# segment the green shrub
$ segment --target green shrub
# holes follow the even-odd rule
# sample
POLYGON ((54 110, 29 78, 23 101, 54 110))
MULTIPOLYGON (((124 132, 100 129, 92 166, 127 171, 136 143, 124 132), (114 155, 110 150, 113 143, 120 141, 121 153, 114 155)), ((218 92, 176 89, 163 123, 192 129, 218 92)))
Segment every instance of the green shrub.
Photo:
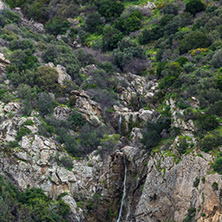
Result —
POLYGON ((22 39, 24 40, 14 40, 9 43, 9 49, 12 50, 22 49, 21 50, 33 49, 34 45, 32 41, 27 39, 22 39))
POLYGON ((212 187, 214 191, 217 190, 218 190, 218 183, 217 182, 213 182, 212 187))
POLYGON ((124 10, 124 6, 121 2, 117 1, 113 0, 115 1, 107 0, 102 0, 99 5, 98 11, 101 15, 102 16, 106 18, 108 20, 112 18, 113 17, 119 17, 120 15, 123 11, 124 10))
POLYGON ((115 21, 115 27, 126 35, 127 35, 131 32, 133 32, 140 29, 141 22, 142 16, 140 12, 138 11, 134 11, 128 18, 122 17, 115 21))
POLYGON ((182 138, 181 140, 180 138, 179 145, 178 144, 177 149, 180 154, 184 154, 186 151, 189 145, 187 142, 186 138, 182 138))
POLYGON ((72 125, 75 129, 80 127, 84 125, 85 121, 81 113, 77 112, 78 111, 73 111, 73 113, 72 113, 70 121, 71 121, 72 125))
POLYGON ((216 51, 212 58, 210 62, 212 66, 216 68, 220 68, 221 67, 222 59, 222 50, 218 50, 217 53, 216 51))
POLYGON ((122 32, 115 28, 111 26, 108 26, 104 28, 103 33, 104 35, 102 41, 102 47, 103 51, 110 51, 116 48, 117 48, 118 44, 118 42, 120 42, 123 38, 124 36, 122 32))
POLYGON ((220 155, 216 160, 213 166, 213 168, 217 173, 222 174, 222 158, 220 155))
POLYGON ((28 128, 23 126, 24 127, 21 127, 17 133, 16 138, 17 141, 20 141, 24 135, 25 136, 27 134, 31 133, 31 132, 28 128))
POLYGON ((200 180, 197 176, 193 184, 194 185, 192 186, 197 188, 199 184, 200 180))
POLYGON ((86 31, 91 32, 89 33, 93 33, 99 31, 99 29, 101 30, 100 28, 103 23, 100 15, 98 12, 94 12, 96 13, 93 13, 87 16, 86 20, 85 24, 86 22, 86 31))
POLYGON ((183 54, 187 52, 192 49, 200 48, 204 48, 208 46, 209 44, 209 42, 206 35, 203 32, 199 31, 194 31, 189 33, 184 36, 183 40, 180 41, 179 48, 180 54, 183 54))
POLYGON ((192 14, 193 15, 194 15, 204 10, 205 10, 205 5, 200 1, 202 0, 190 0, 186 5, 186 6, 185 12, 188 12, 192 14))
POLYGON ((222 137, 219 132, 215 132, 214 134, 207 135, 199 142, 199 146, 203 151, 207 152, 218 147, 218 146, 222 144, 222 137))
POLYGON ((161 133, 163 130, 167 130, 166 131, 170 129, 170 125, 171 125, 170 119, 166 118, 167 119, 160 118, 156 121, 158 122, 153 122, 149 120, 148 120, 146 125, 142 133, 143 137, 141 141, 143 144, 146 150, 151 151, 152 147, 154 147, 159 143, 162 138, 161 133))
POLYGON ((63 156, 60 161, 61 164, 67 169, 72 169, 73 167, 73 161, 71 157, 63 156))
POLYGON ((65 34, 68 29, 70 25, 70 24, 67 20, 63 20, 63 19, 58 17, 54 17, 46 26, 46 30, 51 34, 56 35, 61 34, 65 34))
POLYGON ((160 10, 165 14, 170 14, 177 15, 178 13, 178 9, 176 5, 174 4, 168 4, 164 5, 164 7, 160 10))
POLYGON ((34 124, 32 120, 31 119, 27 119, 24 123, 23 125, 25 126, 29 125, 27 126, 32 126, 34 124))
POLYGON ((144 45, 145 44, 146 44, 153 40, 156 40, 163 36, 163 29, 162 27, 158 27, 157 25, 157 27, 150 29, 152 30, 144 29, 142 32, 139 36, 139 43, 144 45))
POLYGON ((40 113, 40 115, 44 116, 52 113, 54 108, 54 103, 52 98, 49 94, 45 93, 41 93, 40 95, 39 93, 38 99, 38 103, 37 107, 40 113))
POLYGON ((41 66, 36 70, 35 77, 35 83, 38 87, 44 91, 59 92, 60 88, 60 86, 58 83, 58 72, 53 68, 45 66, 41 66))
POLYGON ((188 212, 186 216, 183 221, 184 222, 192 222, 194 217, 195 217, 196 211, 196 209, 194 208, 190 208, 189 207, 188 212))
POLYGON ((146 58, 144 49, 141 47, 137 45, 128 38, 124 38, 121 42, 118 43, 118 48, 113 51, 114 61, 117 66, 122 69, 127 64, 132 60, 135 58, 144 59, 146 58))

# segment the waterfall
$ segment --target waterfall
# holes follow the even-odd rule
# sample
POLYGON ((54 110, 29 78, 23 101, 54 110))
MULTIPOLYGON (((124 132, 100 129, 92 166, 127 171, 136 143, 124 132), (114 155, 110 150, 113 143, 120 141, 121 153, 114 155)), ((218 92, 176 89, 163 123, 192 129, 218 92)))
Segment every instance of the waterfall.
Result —
POLYGON ((127 172, 127 168, 125 155, 123 155, 124 165, 125 172, 124 173, 123 191, 123 194, 121 202, 121 204, 118 217, 117 222, 120 222, 122 215, 122 211, 123 207, 126 194, 126 184, 127 172))
POLYGON ((122 133, 121 127, 122 129, 122 115, 120 114, 118 123, 119 131, 120 137, 122 133))

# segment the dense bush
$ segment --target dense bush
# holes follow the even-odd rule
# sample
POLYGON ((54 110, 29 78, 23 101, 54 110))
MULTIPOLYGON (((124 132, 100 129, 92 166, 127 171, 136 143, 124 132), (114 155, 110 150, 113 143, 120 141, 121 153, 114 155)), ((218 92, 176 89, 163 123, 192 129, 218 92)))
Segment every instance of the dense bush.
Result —
POLYGON ((216 160, 213 166, 213 169, 220 174, 222 174, 222 156, 219 156, 216 160))
POLYGON ((104 35, 102 41, 102 47, 103 51, 110 51, 116 48, 117 48, 118 44, 118 42, 122 40, 124 36, 122 32, 115 28, 111 26, 108 26, 104 28, 103 33, 104 35))
POLYGON ((94 12, 96 13, 93 13, 87 16, 86 20, 85 24, 86 22, 86 30, 91 33, 97 32, 100 28, 103 23, 103 22, 99 13, 98 12, 94 12))
POLYGON ((117 66, 122 69, 123 69, 126 64, 131 62, 134 58, 145 59, 145 52, 142 47, 139 46, 135 43, 131 41, 130 40, 129 38, 125 38, 120 42, 118 44, 118 48, 113 51, 114 61, 117 66))
POLYGON ((70 23, 66 20, 64 20, 58 17, 54 17, 53 20, 50 21, 46 26, 46 30, 51 34, 56 35, 61 34, 65 34, 68 29, 70 25, 70 23))
POLYGON ((36 71, 35 75, 36 81, 35 79, 35 84, 41 89, 44 91, 51 91, 58 92, 60 88, 59 84, 58 83, 58 72, 53 68, 45 66, 40 66, 36 71))
POLYGON ((153 40, 156 40, 163 36, 163 31, 162 27, 158 27, 158 26, 150 30, 146 29, 145 28, 139 36, 139 40, 140 44, 146 44, 153 40))
POLYGON ((52 200, 44 194, 42 190, 34 188, 30 189, 28 188, 23 192, 18 191, 16 187, 10 182, 6 182, 2 176, 0 176, 0 221, 9 221, 7 222, 13 221, 17 221, 19 217, 19 219, 23 221, 30 221, 37 222, 39 221, 64 222, 68 220, 68 215, 70 210, 68 205, 66 204, 60 199, 58 201, 52 200))
POLYGON ((186 5, 185 13, 186 12, 188 12, 194 15, 197 14, 197 13, 202 11, 205 10, 205 5, 200 1, 202 0, 190 0, 186 5))
POLYGON ((165 14, 170 14, 177 15, 178 13, 178 9, 176 5, 174 4, 168 4, 164 5, 164 7, 160 10, 165 14))
POLYGON ((214 54, 212 59, 210 63, 211 63, 212 66, 216 68, 220 68, 222 65, 222 50, 217 51, 215 54, 214 54))
POLYGON ((140 29, 142 16, 140 12, 138 11, 134 11, 128 18, 122 17, 121 17, 117 20, 116 21, 114 25, 115 25, 115 27, 126 35, 127 35, 131 32, 133 32, 140 29))
POLYGON ((142 142, 144 146, 147 151, 151 151, 153 147, 154 147, 159 143, 162 138, 161 134, 163 130, 168 131, 170 128, 171 123, 170 119, 166 118, 160 118, 155 122, 151 122, 153 121, 148 120, 146 126, 143 131, 143 137, 141 141, 142 142))
POLYGON ((99 6, 98 11, 101 15, 102 16, 109 20, 110 18, 115 17, 119 17, 123 11, 124 9, 124 5, 120 2, 118 1, 104 0, 100 2, 99 6))
POLYGON ((184 36, 183 40, 181 40, 179 47, 180 54, 183 54, 187 52, 192 49, 200 48, 204 48, 208 46, 209 44, 207 37, 203 32, 199 31, 193 31, 195 32, 191 32, 184 36))
POLYGON ((34 45, 32 41, 27 39, 22 39, 24 40, 14 40, 9 43, 9 49, 11 50, 15 50, 19 49, 24 50, 29 49, 33 49, 34 45))

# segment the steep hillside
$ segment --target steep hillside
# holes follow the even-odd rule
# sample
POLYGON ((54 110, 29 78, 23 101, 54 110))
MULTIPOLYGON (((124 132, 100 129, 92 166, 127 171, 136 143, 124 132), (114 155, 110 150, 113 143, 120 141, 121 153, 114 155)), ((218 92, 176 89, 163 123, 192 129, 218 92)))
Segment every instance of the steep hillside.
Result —
POLYGON ((98 0, 94 1, 44 0, 39 1, 19 0, 0 1, 0 186, 0 221, 82 221, 169 222, 212 222, 221 221, 222 173, 222 74, 221 68, 222 56, 222 2, 193 0, 181 1, 124 1, 98 0))

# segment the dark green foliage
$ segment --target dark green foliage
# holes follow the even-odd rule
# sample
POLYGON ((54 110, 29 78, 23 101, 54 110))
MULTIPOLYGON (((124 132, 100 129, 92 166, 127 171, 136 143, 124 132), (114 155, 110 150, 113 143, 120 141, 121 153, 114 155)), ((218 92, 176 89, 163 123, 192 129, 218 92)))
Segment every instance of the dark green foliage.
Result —
POLYGON ((15 72, 20 71, 20 72, 25 70, 33 68, 34 66, 38 66, 38 61, 37 57, 33 56, 27 55, 27 53, 26 53, 20 49, 19 50, 15 50, 10 56, 11 64, 8 68, 8 72, 12 73, 15 72))
POLYGON ((145 28, 139 36, 139 40, 140 44, 146 44, 153 40, 156 40, 163 36, 163 31, 162 27, 156 27, 150 30, 146 29, 145 28))
POLYGON ((140 12, 138 11, 134 11, 128 18, 122 17, 121 17, 117 20, 116 21, 114 25, 115 25, 115 27, 126 35, 127 35, 131 32, 133 32, 140 29, 141 24, 141 20, 142 16, 140 12))
POLYGON ((184 222, 192 222, 194 217, 195 217, 196 211, 196 209, 194 208, 190 208, 189 207, 188 212, 186 216, 183 221, 184 222))
POLYGON ((37 108, 39 109, 40 115, 44 116, 49 114, 53 112, 54 106, 53 100, 51 96, 52 95, 50 95, 46 93, 40 93, 38 99, 38 103, 37 108))
POLYGON ((113 26, 108 26, 104 28, 103 33, 104 35, 102 41, 102 47, 103 51, 110 51, 116 48, 117 48, 118 44, 118 42, 122 40, 124 36, 122 32, 117 29, 112 27, 113 26))
POLYGON ((59 84, 58 83, 58 72, 54 69, 50 67, 45 66, 41 66, 36 70, 35 77, 35 85, 36 85, 41 89, 44 91, 51 91, 58 92, 60 88, 59 84))
POLYGON ((7 182, 1 175, 0 178, 0 221, 5 222, 12 222, 17 221, 18 217, 22 221, 43 222, 41 221, 54 222, 65 222, 69 220, 67 216, 69 212, 69 207, 62 200, 54 201, 45 195, 42 190, 34 188, 30 189, 27 189, 23 192, 19 192, 16 188, 11 182, 7 182))
POLYGON ((186 5, 185 13, 186 12, 188 12, 194 15, 197 14, 197 13, 202 11, 205 10, 205 5, 200 1, 202 0, 190 0, 186 5))
POLYGON ((86 20, 85 24, 86 22, 86 30, 91 33, 97 32, 100 28, 101 31, 101 25, 103 24, 100 14, 98 12, 94 12, 96 13, 93 13, 87 16, 86 20))
POLYGON ((50 21, 46 26, 46 30, 51 34, 56 35, 61 34, 65 34, 68 29, 70 25, 70 23, 66 20, 64 20, 60 18, 56 17, 54 17, 53 20, 50 21))
POLYGON ((177 15, 178 13, 178 9, 176 5, 174 4, 168 4, 164 5, 164 6, 161 11, 165 14, 170 14, 177 15))
POLYGON ((15 13, 11 11, 7 10, 1 10, 0 17, 0 27, 4 27, 7 24, 14 23, 18 24, 22 21, 21 20, 18 14, 15 13))
POLYGON ((70 120, 72 124, 72 125, 75 129, 80 127, 84 125, 85 122, 83 117, 82 114, 76 111, 73 111, 73 112, 71 116, 70 120))
POLYGON ((216 52, 213 56, 211 61, 211 65, 216 68, 220 68, 222 65, 221 66, 222 62, 222 50, 220 50, 216 52))
POLYGON ((206 152, 210 151, 216 148, 221 145, 222 145, 222 137, 219 132, 215 131, 217 132, 214 132, 214 133, 210 135, 206 135, 203 139, 200 140, 199 144, 198 144, 201 149, 206 152))
POLYGON ((217 173, 222 174, 222 158, 220 155, 216 160, 213 166, 213 168, 217 173))
POLYGON ((191 32, 184 36, 183 40, 180 43, 179 48, 180 54, 183 54, 187 52, 192 49, 200 48, 204 48, 208 46, 209 44, 209 42, 206 35, 203 32, 199 31, 193 31, 195 32, 191 32))
POLYGON ((188 144, 186 138, 182 138, 181 140, 180 138, 179 145, 178 144, 177 149, 180 154, 184 154, 186 151, 188 147, 188 144))
POLYGON ((142 47, 139 46, 135 43, 131 41, 127 38, 125 38, 120 42, 118 44, 118 48, 113 51, 114 61, 115 63, 119 68, 123 69, 125 65, 135 58, 143 59, 147 58, 145 56, 145 52, 142 47))
POLYGON ((71 161, 73 161, 71 157, 65 156, 63 156, 60 161, 61 164, 67 169, 72 169, 73 167, 73 162, 71 161))
POLYGON ((192 186, 197 188, 199 184, 200 180, 197 176, 193 184, 194 185, 192 186))
POLYGON ((218 190, 218 183, 217 182, 213 182, 212 187, 214 191, 218 190))
POLYGON ((22 39, 24 40, 14 40, 9 43, 9 49, 12 50, 22 49, 21 50, 33 49, 34 44, 33 43, 32 41, 27 39, 22 39))
POLYGON ((84 66, 96 63, 96 59, 94 58, 92 54, 86 52, 82 49, 77 49, 79 50, 75 50, 75 54, 81 66, 84 66))
POLYGON ((158 122, 153 122, 149 120, 147 122, 146 126, 143 131, 143 137, 141 141, 143 144, 146 150, 151 151, 152 149, 152 147, 154 147, 159 143, 162 138, 161 133, 163 130, 168 131, 170 128, 171 122, 169 118, 160 118, 156 121, 158 122))
POLYGON ((119 17, 121 13, 122 13, 124 9, 124 5, 120 2, 118 1, 104 0, 100 2, 98 10, 99 13, 108 20, 113 17, 119 17))
POLYGON ((17 133, 16 137, 16 141, 17 139, 18 141, 22 139, 22 137, 26 135, 27 134, 31 133, 31 131, 26 127, 22 126, 17 133))

